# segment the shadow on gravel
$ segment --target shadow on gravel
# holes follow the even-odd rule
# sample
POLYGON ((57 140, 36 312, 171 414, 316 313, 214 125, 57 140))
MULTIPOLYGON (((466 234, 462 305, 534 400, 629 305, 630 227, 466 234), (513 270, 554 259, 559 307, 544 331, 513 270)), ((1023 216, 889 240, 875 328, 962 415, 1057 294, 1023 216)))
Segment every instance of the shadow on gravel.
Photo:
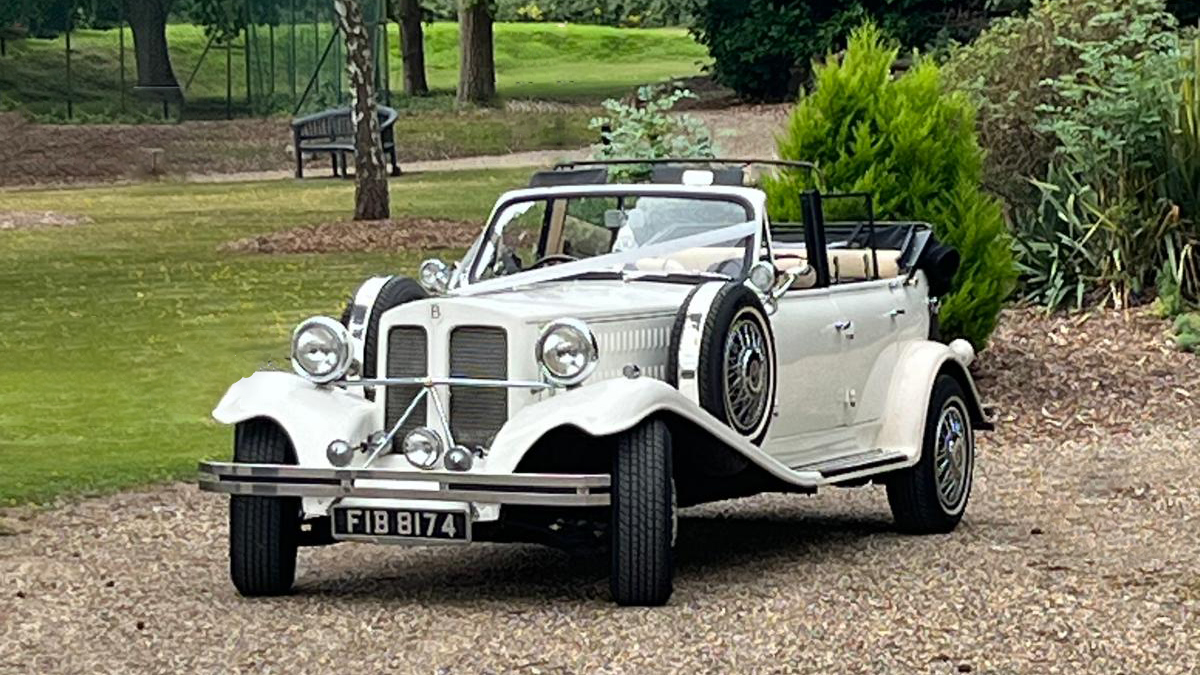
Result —
MULTIPOLYGON (((456 606, 496 603, 499 611, 536 606, 547 601, 608 602, 608 554, 578 558, 554 549, 532 545, 480 545, 467 548, 398 549, 384 546, 338 546, 318 552, 327 565, 310 559, 296 593, 316 599, 371 603, 396 601, 456 606)), ((719 584, 731 573, 743 573, 757 577, 778 572, 786 574, 796 566, 837 560, 865 547, 902 547, 905 538, 892 533, 890 520, 839 516, 702 515, 681 516, 677 553, 677 588, 710 583, 719 584)))

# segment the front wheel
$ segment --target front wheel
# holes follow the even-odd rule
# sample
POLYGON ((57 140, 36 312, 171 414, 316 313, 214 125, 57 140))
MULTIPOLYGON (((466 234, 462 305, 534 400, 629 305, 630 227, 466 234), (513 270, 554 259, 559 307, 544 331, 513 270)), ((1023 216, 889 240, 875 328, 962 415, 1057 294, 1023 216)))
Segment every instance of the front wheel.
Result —
POLYGON ((969 499, 973 480, 974 456, 974 436, 964 390, 956 379, 948 375, 940 375, 935 381, 927 413, 921 458, 918 463, 891 476, 887 483, 888 498, 897 526, 903 531, 918 534, 949 533, 960 522, 969 499))
POLYGON ((671 439, 666 424, 659 420, 648 420, 618 436, 614 461, 611 516, 612 558, 610 588, 614 602, 627 606, 656 606, 665 604, 672 594, 674 570, 673 552, 676 522, 672 469, 671 439))
MULTIPOLYGON (((284 595, 290 592, 294 581, 301 522, 301 500, 296 497, 267 497, 234 495, 230 504, 230 570, 233 583, 240 594, 247 597, 284 595)), ((273 421, 257 419, 239 423, 235 430, 235 461, 247 463, 292 464, 292 445, 286 434, 273 421)))

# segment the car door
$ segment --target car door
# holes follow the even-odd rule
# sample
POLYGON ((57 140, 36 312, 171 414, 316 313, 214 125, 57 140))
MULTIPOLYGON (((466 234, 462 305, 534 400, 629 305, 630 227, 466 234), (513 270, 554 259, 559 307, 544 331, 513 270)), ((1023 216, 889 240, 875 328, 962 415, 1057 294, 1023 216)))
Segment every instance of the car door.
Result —
POLYGON ((844 424, 843 413, 839 393, 844 387, 840 374, 840 362, 843 356, 842 339, 833 325, 841 315, 828 289, 791 290, 780 298, 778 308, 772 317, 778 371, 777 416, 773 421, 766 450, 782 462, 794 465, 815 452, 819 453, 832 440, 829 435, 844 424))
POLYGON ((853 427, 874 422, 881 418, 900 349, 909 340, 921 337, 921 325, 927 332, 928 320, 916 289, 896 278, 842 284, 831 287, 831 298, 837 309, 837 318, 834 323, 840 342, 840 368, 843 379, 841 394, 843 422, 853 427))

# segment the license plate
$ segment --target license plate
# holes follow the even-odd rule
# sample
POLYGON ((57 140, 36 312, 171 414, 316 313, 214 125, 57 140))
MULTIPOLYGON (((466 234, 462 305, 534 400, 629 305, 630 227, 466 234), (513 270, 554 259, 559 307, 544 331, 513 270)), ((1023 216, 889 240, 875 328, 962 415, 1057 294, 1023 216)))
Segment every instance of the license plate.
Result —
POLYGON ((333 533, 335 538, 346 539, 368 539, 372 541, 409 541, 470 542, 469 520, 465 511, 443 511, 415 509, 335 507, 332 514, 333 533))

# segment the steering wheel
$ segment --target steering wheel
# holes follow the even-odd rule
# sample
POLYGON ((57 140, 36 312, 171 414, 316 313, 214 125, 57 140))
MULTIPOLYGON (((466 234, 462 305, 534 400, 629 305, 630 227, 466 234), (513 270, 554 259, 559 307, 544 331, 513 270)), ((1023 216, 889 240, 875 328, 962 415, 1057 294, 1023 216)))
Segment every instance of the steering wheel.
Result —
POLYGON ((560 264, 572 262, 579 260, 577 257, 565 254, 552 254, 543 257, 535 262, 526 269, 533 270, 552 264, 560 264))

